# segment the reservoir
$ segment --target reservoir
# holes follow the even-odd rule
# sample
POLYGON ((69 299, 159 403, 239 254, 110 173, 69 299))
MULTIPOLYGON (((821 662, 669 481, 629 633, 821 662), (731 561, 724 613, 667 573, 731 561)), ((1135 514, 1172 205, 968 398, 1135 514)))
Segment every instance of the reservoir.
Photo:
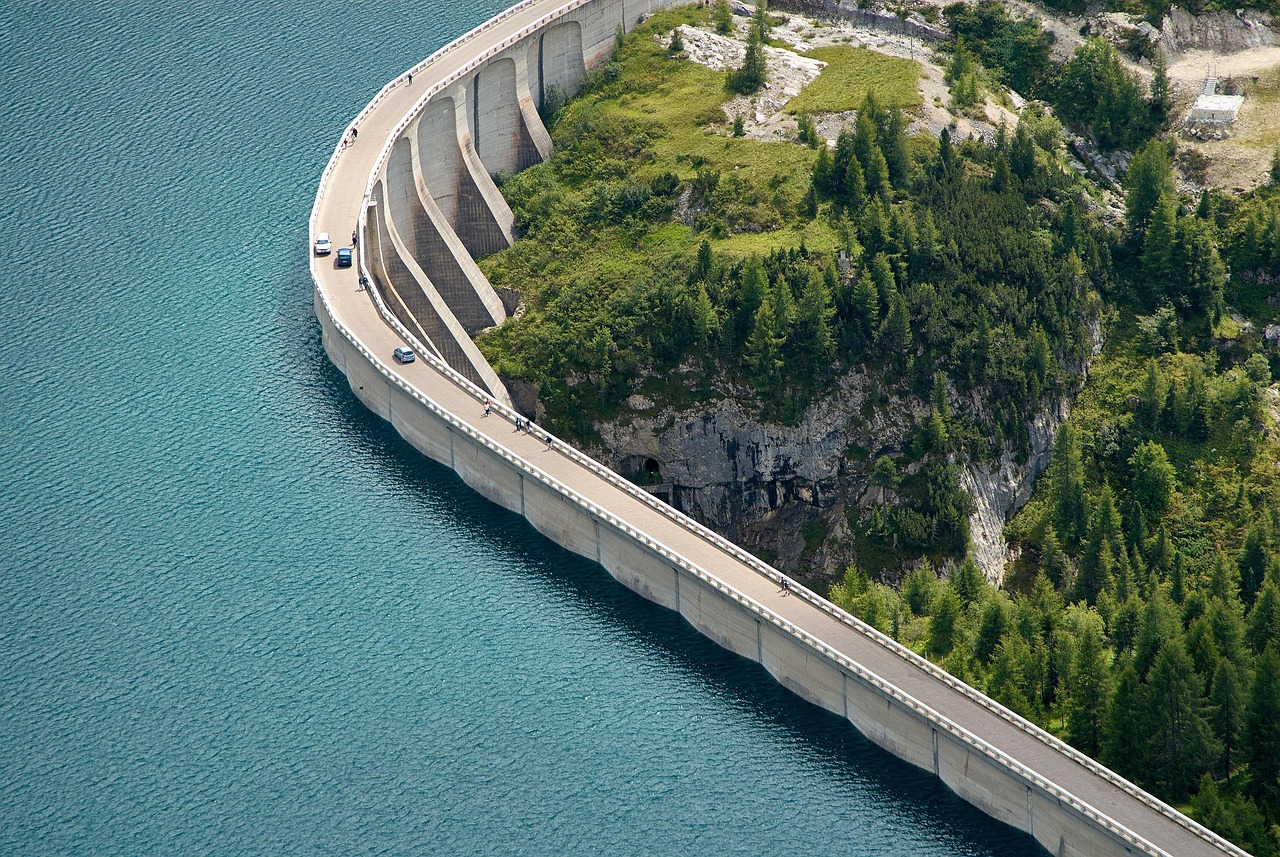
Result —
POLYGON ((873 747, 843 723, 787 694, 759 668, 712 645, 675 615, 645 602, 420 456, 354 399, 321 349, 306 264, 306 221, 320 172, 345 124, 388 79, 502 8, 502 1, 334 4, 316 2, 51 4, 17 0, 0 8, 0 46, 5 60, 0 185, 6 287, 0 305, 3 448, 0 459, 0 854, 685 854, 1038 855, 1035 843, 968 807, 928 775, 873 747))

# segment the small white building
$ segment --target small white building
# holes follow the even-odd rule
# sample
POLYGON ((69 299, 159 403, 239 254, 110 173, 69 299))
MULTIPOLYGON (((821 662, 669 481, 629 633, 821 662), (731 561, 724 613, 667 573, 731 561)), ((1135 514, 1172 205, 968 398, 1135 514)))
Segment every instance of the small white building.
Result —
POLYGON ((1189 124, 1217 125, 1223 126, 1233 124, 1245 98, 1241 95, 1216 95, 1217 83, 1217 75, 1211 71, 1206 78, 1202 93, 1194 102, 1187 120, 1189 124))
POLYGON ((1238 95, 1201 94, 1196 100, 1188 117, 1188 122, 1206 124, 1232 124, 1235 120, 1245 97, 1238 95))

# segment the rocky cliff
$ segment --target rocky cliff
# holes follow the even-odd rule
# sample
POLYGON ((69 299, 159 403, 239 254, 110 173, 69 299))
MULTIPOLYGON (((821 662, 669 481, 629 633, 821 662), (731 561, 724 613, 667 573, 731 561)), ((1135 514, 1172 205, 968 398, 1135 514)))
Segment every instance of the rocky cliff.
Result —
MULTIPOLYGON (((878 380, 858 368, 841 378, 829 396, 810 406, 794 427, 760 422, 757 407, 731 395, 684 409, 660 406, 641 396, 632 396, 623 415, 597 427, 602 444, 589 452, 622 473, 651 483, 651 490, 721 534, 804 578, 835 580, 852 559, 852 528, 865 521, 873 507, 895 501, 892 490, 876 483, 871 477, 874 460, 883 455, 897 457, 930 412, 927 402, 877 389, 878 380)), ((1037 415, 1029 424, 1030 454, 1021 461, 1010 448, 993 460, 975 463, 960 460, 962 485, 974 501, 970 522, 975 557, 991 580, 1001 579, 1007 552, 1001 531, 1006 520, 1029 499, 1035 479, 1047 466, 1054 436, 1069 408, 1063 400, 1037 415)))

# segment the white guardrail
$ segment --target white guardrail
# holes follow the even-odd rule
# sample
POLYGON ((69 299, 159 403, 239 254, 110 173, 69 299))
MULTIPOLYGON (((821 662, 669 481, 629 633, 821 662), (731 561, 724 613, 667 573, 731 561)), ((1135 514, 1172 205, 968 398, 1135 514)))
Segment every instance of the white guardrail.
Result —
MULTIPOLYGON (((389 380, 442 419, 527 473, 577 503, 593 516, 612 525, 811 647, 937 726, 1032 783, 1123 840, 1157 857, 1173 857, 1153 844, 921 702, 722 581, 475 430, 396 374, 337 319, 315 273, 315 256, 310 257, 310 267, 325 309, 336 329, 389 380)), ((1084 768, 1231 857, 1251 857, 1246 852, 1034 724, 961 681, 918 654, 801 585, 791 583, 792 593, 1084 768)), ((581 466, 773 582, 780 584, 785 575, 553 435, 540 429, 539 434, 552 437, 559 451, 581 466)), ((503 51, 562 16, 597 0, 571 0, 538 17, 534 22, 469 60, 452 74, 430 86, 388 136, 367 182, 359 216, 359 230, 364 234, 373 187, 397 139, 434 96, 503 51)), ((444 376, 479 402, 491 397, 424 346, 392 314, 376 288, 368 289, 382 319, 444 376)), ((445 46, 407 71, 416 75, 507 19, 547 0, 522 0, 445 46)), ((345 145, 346 133, 338 141, 321 177, 308 225, 312 237, 324 191, 345 145)), ((348 131, 364 120, 403 78, 401 74, 385 85, 348 126, 348 131)), ((513 421, 517 412, 495 401, 491 407, 513 421)), ((361 253, 360 274, 369 278, 361 253)))

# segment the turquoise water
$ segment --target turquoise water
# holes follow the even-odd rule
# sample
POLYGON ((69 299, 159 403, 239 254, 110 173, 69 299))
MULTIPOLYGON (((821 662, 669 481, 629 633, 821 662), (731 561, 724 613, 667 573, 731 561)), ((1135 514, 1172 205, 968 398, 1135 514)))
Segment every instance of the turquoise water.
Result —
POLYGON ((1034 855, 1032 841, 986 819, 920 773, 876 750, 840 722, 785 694, 757 668, 714 647, 673 616, 625 592, 595 566, 563 552, 414 452, 356 403, 320 348, 306 267, 306 222, 318 176, 341 129, 385 80, 500 8, 500 0, 461 10, 448 3, 164 3, 60 4, 13 0, 1 6, 0 196, 5 250, 0 353, 0 534, 0 854, 735 854, 1034 855))

